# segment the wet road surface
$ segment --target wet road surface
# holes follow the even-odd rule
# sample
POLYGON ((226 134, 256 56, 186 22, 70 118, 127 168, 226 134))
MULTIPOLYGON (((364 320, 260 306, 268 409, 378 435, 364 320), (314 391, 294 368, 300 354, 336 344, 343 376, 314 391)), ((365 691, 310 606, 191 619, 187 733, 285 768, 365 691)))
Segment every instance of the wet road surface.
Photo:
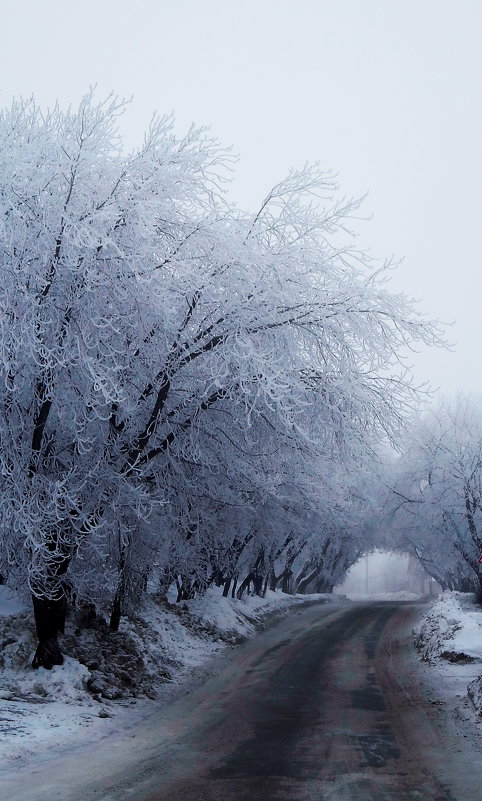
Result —
POLYGON ((381 603, 351 608, 327 618, 312 610, 300 614, 286 634, 281 630, 279 640, 243 659, 234 674, 208 690, 210 708, 198 709, 186 750, 180 751, 174 773, 161 779, 157 789, 138 797, 144 801, 329 801, 482 801, 482 767, 479 760, 474 781, 459 777, 454 783, 454 773, 467 774, 467 763, 454 765, 453 743, 445 742, 421 696, 416 678, 403 674, 403 649, 412 649, 410 630, 418 612, 413 605, 381 603))
POLYGON ((482 801, 482 759, 479 743, 462 737, 441 707, 429 703, 432 691, 419 682, 421 675, 412 643, 411 629, 421 610, 411 603, 380 602, 367 604, 324 604, 301 610, 219 661, 217 675, 173 704, 153 714, 147 721, 92 749, 80 749, 70 758, 58 759, 54 771, 38 771, 35 785, 43 791, 32 794, 19 778, 15 796, 1 801, 188 801, 482 801))

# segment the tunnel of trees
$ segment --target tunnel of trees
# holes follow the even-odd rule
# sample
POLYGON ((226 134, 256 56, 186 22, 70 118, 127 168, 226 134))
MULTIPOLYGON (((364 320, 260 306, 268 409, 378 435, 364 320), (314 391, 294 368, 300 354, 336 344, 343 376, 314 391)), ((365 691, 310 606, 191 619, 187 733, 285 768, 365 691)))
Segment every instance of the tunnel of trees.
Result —
POLYGON ((42 113, 33 101, 15 103, 0 118, 0 242, 2 266, 0 333, 2 379, 0 383, 0 573, 11 586, 32 596, 39 643, 33 664, 47 668, 62 661, 58 641, 68 604, 88 603, 106 615, 115 631, 122 615, 136 608, 149 586, 162 598, 173 585, 181 602, 216 584, 235 599, 250 591, 329 592, 361 554, 381 544, 412 554, 443 587, 473 586, 478 574, 480 510, 480 416, 475 401, 414 421, 421 394, 404 367, 403 354, 415 343, 442 344, 440 329, 420 316, 406 298, 388 291, 386 277, 392 265, 373 262, 351 237, 348 225, 359 203, 338 197, 330 176, 314 165, 295 170, 270 190, 255 213, 245 213, 228 202, 223 190, 231 157, 200 128, 177 137, 171 118, 154 119, 140 148, 126 156, 117 128, 123 104, 111 97, 99 103, 89 94, 76 111, 42 113), (386 460, 389 445, 403 454, 386 460))

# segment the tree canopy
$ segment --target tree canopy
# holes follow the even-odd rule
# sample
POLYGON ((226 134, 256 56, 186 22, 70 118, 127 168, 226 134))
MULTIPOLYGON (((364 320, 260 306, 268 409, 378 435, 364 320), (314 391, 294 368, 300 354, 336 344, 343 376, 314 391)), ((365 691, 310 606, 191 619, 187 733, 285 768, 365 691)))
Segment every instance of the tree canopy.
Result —
MULTIPOLYGON (((61 623, 47 624, 67 596, 121 609, 155 575, 161 588, 177 579, 180 593, 200 590, 214 580, 268 577, 275 587, 278 577, 319 586, 354 562, 363 547, 363 510, 370 502, 362 485, 374 468, 379 443, 396 439, 418 396, 402 357, 415 342, 440 343, 439 329, 419 316, 407 298, 390 292, 385 281, 389 264, 374 263, 350 236, 349 225, 358 202, 336 197, 331 177, 315 165, 292 171, 268 193, 256 213, 244 212, 229 204, 223 191, 230 156, 200 128, 178 138, 171 118, 154 118, 139 149, 125 154, 117 124, 123 105, 112 97, 99 103, 89 94, 76 110, 42 112, 33 101, 17 102, 0 117, 0 249, 2 269, 0 335, 2 380, 0 384, 0 490, 1 570, 8 580, 33 592, 40 641, 54 640, 61 623)), ((41 665, 55 660, 51 644, 36 654, 41 665)))
POLYGON ((480 399, 459 397, 453 401, 444 401, 415 420, 404 438, 402 453, 393 465, 391 476, 391 487, 387 504, 390 539, 395 545, 412 554, 427 571, 445 588, 463 590, 476 589, 480 595, 482 576, 478 560, 482 553, 482 410, 480 399))

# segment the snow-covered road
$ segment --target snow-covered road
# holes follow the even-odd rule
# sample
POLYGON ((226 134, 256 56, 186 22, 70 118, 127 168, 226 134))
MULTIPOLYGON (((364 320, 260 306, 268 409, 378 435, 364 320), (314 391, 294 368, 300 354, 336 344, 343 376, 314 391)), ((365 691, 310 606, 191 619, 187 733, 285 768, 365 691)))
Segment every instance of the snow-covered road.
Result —
POLYGON ((4 774, 0 783, 1 801, 185 801, 361 801, 478 801, 482 798, 481 738, 474 737, 474 725, 447 714, 433 687, 429 686, 413 651, 410 631, 420 611, 415 604, 384 602, 355 605, 322 605, 298 611, 273 629, 218 660, 218 675, 144 721, 105 739, 56 756, 55 760, 4 774))

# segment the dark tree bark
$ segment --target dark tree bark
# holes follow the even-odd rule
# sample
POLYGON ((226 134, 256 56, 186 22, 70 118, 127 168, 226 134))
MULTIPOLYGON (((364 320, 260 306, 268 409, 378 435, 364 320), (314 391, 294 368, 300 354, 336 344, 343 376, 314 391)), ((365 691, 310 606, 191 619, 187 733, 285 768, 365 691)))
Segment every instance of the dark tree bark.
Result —
POLYGON ((32 663, 34 669, 41 667, 49 670, 55 665, 62 665, 64 661, 58 642, 58 635, 64 632, 67 603, 65 596, 57 600, 51 600, 32 596, 38 642, 37 648, 32 663))
POLYGON ((477 573, 477 579, 478 581, 475 596, 476 602, 480 605, 482 605, 482 569, 481 571, 482 566, 479 566, 479 569, 477 573))
POLYGON ((269 587, 271 591, 276 591, 278 583, 281 578, 281 574, 277 577, 274 570, 272 570, 270 576, 269 583, 269 587))
MULTIPOLYGON (((467 593, 474 592, 474 587, 475 589, 476 583, 470 577, 464 577, 459 580, 457 589, 461 592, 467 593)), ((446 588, 441 584, 442 589, 446 588)), ((480 576, 479 581, 480 583, 480 576)), ((440 581, 437 582, 440 583, 440 581)))
POLYGON ((112 606, 109 624, 109 629, 114 632, 118 631, 122 614, 122 593, 118 591, 115 596, 113 601, 112 606))
POLYGON ((192 600, 195 598, 196 592, 200 589, 199 584, 196 580, 192 581, 185 576, 181 576, 176 579, 177 593, 176 603, 184 601, 192 600))
POLYGON ((157 591, 159 596, 162 600, 167 601, 167 594, 170 586, 175 580, 175 574, 170 567, 164 567, 159 578, 158 587, 157 591))
POLYGON ((329 579, 323 578, 317 583, 315 590, 318 593, 323 594, 327 593, 327 594, 332 592, 334 587, 333 583, 329 579))
POLYGON ((130 542, 126 544, 122 544, 121 540, 119 535, 119 575, 118 584, 112 606, 109 627, 111 631, 117 632, 118 630, 123 610, 123 603, 126 590, 126 579, 127 559, 130 542))
POLYGON ((253 583, 254 593, 259 596, 263 598, 263 582, 264 578, 263 575, 261 575, 257 574, 253 576, 253 583))
POLYGON ((217 569, 213 572, 213 576, 211 580, 215 585, 215 586, 220 587, 224 585, 226 581, 226 580, 221 570, 217 569))
POLYGON ((242 597, 245 591, 249 590, 249 586, 253 579, 253 575, 250 572, 242 582, 239 587, 236 594, 237 599, 240 600, 242 597))
POLYGON ((296 588, 296 592, 300 594, 305 594, 308 587, 310 583, 314 581, 320 573, 320 568, 315 566, 310 573, 299 580, 296 588))
POLYGON ((293 576, 292 569, 286 568, 283 573, 281 578, 282 582, 282 592, 289 594, 293 594, 292 587, 292 574, 293 576))

